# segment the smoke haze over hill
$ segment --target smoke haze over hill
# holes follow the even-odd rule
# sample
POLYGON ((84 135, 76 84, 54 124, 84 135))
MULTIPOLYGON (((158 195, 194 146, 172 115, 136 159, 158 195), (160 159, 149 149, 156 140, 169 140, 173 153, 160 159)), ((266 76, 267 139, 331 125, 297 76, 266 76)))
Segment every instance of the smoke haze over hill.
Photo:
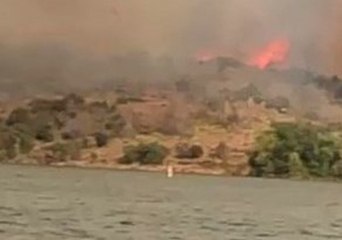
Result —
POLYGON ((117 54, 123 55, 144 51, 154 56, 193 57, 201 50, 214 55, 230 56, 245 62, 255 50, 274 40, 281 38, 288 40, 290 44, 290 50, 286 65, 304 68, 325 73, 342 73, 342 48, 341 43, 342 31, 337 27, 342 17, 342 1, 336 0, 186 0, 161 1, 157 0, 57 0, 1 0, 0 5, 0 69, 4 70, 0 74, 1 81, 36 79, 62 79, 67 80, 79 78, 85 79, 106 78, 114 74, 107 59, 117 54))
POLYGON ((337 65, 340 55, 341 46, 337 45, 341 38, 341 33, 337 26, 342 12, 342 3, 338 0, 280 0, 276 1, 268 0, 176 0, 170 1, 148 0, 144 1, 130 0, 75 0, 71 1, 63 0, 3 0, 0 4, 0 36, 3 43, 19 45, 42 43, 57 42, 100 54, 121 53, 137 50, 145 50, 155 54, 193 54, 202 49, 206 49, 237 57, 244 58, 253 50, 266 42, 280 37, 288 38, 292 45, 291 64, 298 64, 329 71, 338 71, 337 65))

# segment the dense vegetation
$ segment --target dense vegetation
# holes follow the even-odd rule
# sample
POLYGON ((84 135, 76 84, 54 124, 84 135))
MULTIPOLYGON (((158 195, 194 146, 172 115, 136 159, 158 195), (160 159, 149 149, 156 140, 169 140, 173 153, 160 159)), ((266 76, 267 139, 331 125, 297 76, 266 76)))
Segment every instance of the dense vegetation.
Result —
POLYGON ((342 163, 341 148, 341 137, 336 133, 326 128, 309 124, 299 123, 278 123, 273 125, 273 130, 263 133, 257 140, 257 144, 250 157, 250 164, 252 168, 252 176, 260 176, 301 177, 326 177, 331 176, 340 177, 342 173, 341 168, 342 163))
POLYGON ((12 159, 14 158, 19 154, 25 154, 29 152, 33 149, 34 145, 34 140, 29 130, 23 126, 19 125, 15 126, 17 127, 10 128, 3 124, 1 124, 0 129, 0 161, 8 159, 12 159))
POLYGON ((54 99, 34 99, 26 106, 13 109, 0 123, 0 160, 9 160, 14 159, 21 154, 29 154, 37 145, 43 150, 47 149, 53 153, 48 156, 55 158, 56 162, 70 158, 75 160, 81 149, 86 147, 87 144, 77 144, 83 141, 92 138, 97 147, 102 147, 106 146, 110 138, 118 137, 124 125, 126 124, 123 118, 117 111, 115 105, 110 106, 105 102, 96 102, 86 103, 82 97, 75 94, 71 94, 62 98, 54 99), (46 144, 48 148, 41 147, 46 144))
POLYGON ((124 155, 122 159, 119 161, 123 164, 127 164, 138 163, 142 165, 157 165, 162 164, 168 153, 168 150, 163 146, 157 143, 141 143, 137 145, 130 145, 125 147, 124 150, 124 155))

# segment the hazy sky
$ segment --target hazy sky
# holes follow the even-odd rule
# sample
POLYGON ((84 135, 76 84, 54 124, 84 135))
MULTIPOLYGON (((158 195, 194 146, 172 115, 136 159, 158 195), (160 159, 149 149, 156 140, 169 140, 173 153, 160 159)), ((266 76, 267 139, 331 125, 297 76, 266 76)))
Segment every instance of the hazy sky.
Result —
POLYGON ((342 1, 338 0, 0 0, 0 43, 23 46, 33 44, 59 43, 78 48, 83 51, 94 53, 105 56, 114 53, 123 53, 134 50, 146 50, 156 54, 167 53, 171 55, 177 55, 181 54, 190 55, 201 49, 213 49, 225 55, 229 55, 243 59, 253 50, 274 39, 281 38, 288 38, 292 45, 290 64, 295 65, 305 66, 315 69, 342 73, 342 29, 338 25, 342 17, 342 1))

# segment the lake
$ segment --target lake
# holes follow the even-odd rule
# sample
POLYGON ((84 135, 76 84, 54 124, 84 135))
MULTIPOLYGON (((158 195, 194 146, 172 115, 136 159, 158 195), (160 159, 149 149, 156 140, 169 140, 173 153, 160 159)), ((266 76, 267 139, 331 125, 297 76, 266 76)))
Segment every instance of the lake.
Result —
POLYGON ((243 240, 265 239, 269 240, 342 239, 342 185, 337 183, 315 182, 299 182, 295 181, 180 175, 176 175, 171 179, 166 178, 165 174, 155 173, 128 172, 58 168, 12 166, 0 165, 0 239, 9 240, 110 240, 116 239, 149 240, 159 239, 164 240, 210 240, 214 239, 243 240))

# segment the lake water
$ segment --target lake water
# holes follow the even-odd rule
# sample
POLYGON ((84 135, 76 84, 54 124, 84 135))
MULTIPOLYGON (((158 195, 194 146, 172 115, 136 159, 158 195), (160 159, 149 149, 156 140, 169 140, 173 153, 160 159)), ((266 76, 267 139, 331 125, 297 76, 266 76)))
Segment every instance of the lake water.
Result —
POLYGON ((265 239, 269 240, 342 239, 342 184, 332 183, 302 182, 289 181, 177 175, 172 179, 167 179, 165 174, 129 172, 120 172, 99 170, 62 169, 10 166, 0 166, 0 239, 9 240, 85 240, 122 240, 153 240, 157 239, 166 240, 208 240, 217 239, 244 240, 265 239))

